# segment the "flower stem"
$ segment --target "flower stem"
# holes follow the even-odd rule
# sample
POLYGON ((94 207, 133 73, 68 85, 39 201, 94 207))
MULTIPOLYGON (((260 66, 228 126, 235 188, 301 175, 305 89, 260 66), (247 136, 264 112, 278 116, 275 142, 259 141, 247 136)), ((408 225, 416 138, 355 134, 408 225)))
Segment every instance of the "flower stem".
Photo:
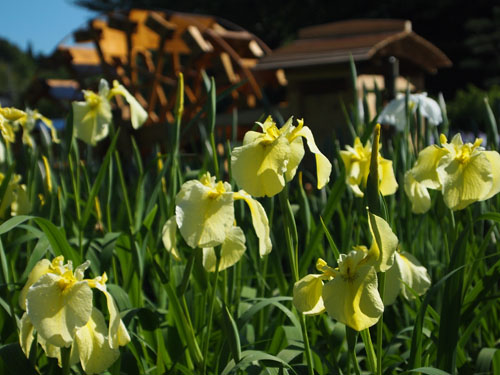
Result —
POLYGON ((207 362, 210 337, 212 325, 214 306, 215 301, 217 292, 217 285, 219 272, 220 258, 220 252, 216 248, 217 259, 216 263, 215 276, 212 292, 209 303, 209 314, 208 318, 206 335, 205 337, 203 351, 203 359, 202 374, 206 375, 207 362))
MULTIPOLYGON (((354 370, 356 375, 360 375, 361 373, 357 359, 356 354, 355 348, 357 340, 358 332, 357 332, 353 329, 347 326, 346 327, 346 332, 348 348, 348 363, 352 363, 354 370)), ((348 373, 350 372, 349 370, 348 373)))
POLYGON ((62 364, 61 373, 62 375, 66 375, 70 374, 70 358, 71 348, 67 348, 63 347, 61 349, 61 360, 62 364))
MULTIPOLYGON (((382 375, 382 359, 383 351, 382 347, 383 335, 383 313, 377 323, 377 343, 376 341, 377 347, 377 358, 376 375, 382 375)), ((381 272, 378 276, 379 284, 379 291, 382 301, 384 301, 385 277, 385 273, 381 272)))
MULTIPOLYGON (((292 271, 294 284, 299 280, 298 261, 298 237, 295 222, 289 201, 287 188, 286 186, 279 195, 280 203, 284 219, 284 229, 289 261, 292 271), (294 235, 292 240, 292 234, 294 235)), ((305 318, 303 314, 299 313, 299 319, 304 342, 305 354, 309 375, 314 375, 314 368, 311 349, 310 348, 305 318)))

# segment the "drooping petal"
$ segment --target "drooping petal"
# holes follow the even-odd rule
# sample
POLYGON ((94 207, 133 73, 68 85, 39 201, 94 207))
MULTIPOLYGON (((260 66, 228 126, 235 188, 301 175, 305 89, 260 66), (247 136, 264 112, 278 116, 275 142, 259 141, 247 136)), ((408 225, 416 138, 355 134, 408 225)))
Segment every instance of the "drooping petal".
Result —
POLYGON ((393 194, 397 191, 398 185, 394 174, 393 165, 392 161, 388 160, 389 159, 380 158, 379 163, 379 176, 380 182, 379 187, 380 193, 384 196, 393 194))
POLYGON ((442 185, 442 192, 445 203, 451 210, 460 210, 488 195, 493 185, 493 176, 491 170, 491 164, 487 156, 483 153, 474 153, 467 162, 463 163, 456 159, 452 152, 441 158, 437 168, 437 172, 442 185))
MULTIPOLYGON (((61 352, 61 348, 58 346, 51 344, 45 340, 42 336, 38 334, 37 336, 37 340, 40 345, 44 351, 46 356, 51 358, 55 358, 59 361, 58 362, 59 367, 62 367, 61 352)), ((70 365, 74 364, 78 362, 78 360, 73 360, 73 358, 70 358, 70 365)))
POLYGON ((105 284, 100 282, 96 282, 95 287, 99 290, 105 295, 109 314, 109 323, 108 334, 109 346, 114 349, 119 346, 123 346, 130 342, 130 337, 120 317, 118 309, 112 295, 108 292, 105 284))
POLYGON ((302 160, 305 153, 303 143, 301 137, 296 137, 290 144, 290 152, 287 158, 288 162, 286 166, 285 178, 287 182, 292 180, 295 175, 299 165, 302 160))
POLYGON ((40 279, 40 277, 49 272, 51 263, 48 259, 43 259, 38 261, 30 272, 26 283, 20 293, 19 298, 19 305, 22 310, 26 310, 26 296, 30 287, 36 282, 40 279))
POLYGON ((332 166, 329 160, 324 156, 316 145, 313 135, 311 131, 307 126, 303 126, 295 135, 303 137, 306 139, 309 149, 315 155, 317 171, 317 188, 320 189, 322 188, 329 182, 332 166))
POLYGON ((372 266, 367 265, 356 268, 356 277, 349 279, 339 276, 328 282, 323 287, 322 296, 326 310, 330 316, 339 321, 358 331, 368 328, 376 324, 383 312, 384 307, 378 291, 378 283, 375 269, 372 266))
POLYGON ((107 136, 109 131, 109 125, 112 120, 111 108, 107 100, 99 98, 100 102, 97 106, 93 107, 86 102, 72 102, 73 114, 73 119, 75 136, 88 144, 93 145, 107 136))
MULTIPOLYGON (((229 268, 240 260, 246 249, 245 242, 245 236, 241 228, 234 225, 228 232, 226 237, 221 247, 220 256, 219 271, 229 268)), ((203 265, 207 272, 215 272, 216 268, 216 261, 217 261, 214 248, 203 248, 203 265)))
POLYGON ((134 129, 137 129, 142 126, 148 117, 146 110, 141 106, 137 100, 124 86, 120 84, 115 80, 113 83, 113 87, 111 91, 114 95, 118 94, 124 97, 130 107, 131 118, 131 122, 134 129))
MULTIPOLYGON (((427 271, 413 255, 408 253, 401 253, 403 254, 396 253, 396 257, 395 259, 398 266, 401 271, 401 279, 403 283, 407 285, 415 292, 419 295, 421 295, 425 293, 431 284, 431 280, 427 271)), ((402 286, 402 295, 408 300, 414 298, 413 294, 409 292, 407 286, 402 286)))
POLYGON ((399 257, 398 253, 396 251, 395 261, 392 267, 387 270, 385 274, 384 299, 383 297, 384 306, 388 306, 391 305, 395 302, 401 291, 403 287, 401 281, 402 277, 401 270, 398 263, 399 257))
POLYGON ((167 220, 163 227, 162 232, 162 241, 166 250, 178 261, 182 260, 177 249, 176 242, 177 222, 176 224, 175 215, 167 220))
POLYGON ((489 161, 491 166, 491 170, 493 179, 491 188, 488 194, 480 200, 486 200, 492 197, 497 194, 500 190, 500 154, 496 151, 483 151, 482 153, 487 157, 489 161))
POLYGON ((443 122, 441 109, 438 103, 434 100, 428 97, 427 98, 427 93, 418 94, 412 95, 413 99, 418 103, 418 109, 421 115, 427 119, 429 123, 436 126, 443 122))
POLYGON ((431 205, 431 198, 426 186, 415 179, 411 170, 406 172, 405 177, 404 184, 406 195, 410 198, 412 205, 412 212, 417 214, 421 214, 426 212, 430 209, 431 205))
POLYGON ((294 284, 293 295, 293 303, 297 310, 306 315, 314 315, 319 314, 325 311, 325 308, 322 296, 323 282, 323 275, 315 274, 308 274, 294 284))
POLYGON ((19 338, 19 342, 22 349, 27 358, 29 356, 30 350, 33 342, 34 336, 33 337, 34 328, 27 314, 25 312, 20 320, 20 324, 19 331, 20 329, 19 338))
POLYGON ((26 297, 26 311, 33 325, 39 334, 50 344, 62 347, 68 347, 72 343, 75 330, 86 324, 90 316, 92 309, 92 292, 86 281, 74 282, 68 285, 64 284, 65 280, 61 277, 52 273, 46 273, 40 277, 40 279, 29 288, 26 297))
POLYGON ((373 239, 369 254, 373 254, 375 261, 374 265, 378 273, 379 272, 385 272, 393 265, 394 257, 398 244, 398 239, 387 222, 382 218, 369 212, 368 213, 368 219, 371 234, 373 239))
POLYGON ((419 154, 416 162, 414 166, 411 170, 414 179, 424 186, 431 189, 441 189, 441 184, 437 172, 437 166, 443 156, 449 153, 449 150, 434 145, 430 145, 422 150, 419 154))
POLYGON ((288 158, 290 154, 290 145, 286 137, 280 137, 271 143, 261 142, 260 138, 251 143, 245 144, 241 147, 237 147, 232 151, 231 164, 233 176, 238 186, 253 196, 257 197, 268 196, 273 196, 279 193, 283 188, 285 184, 285 180, 284 175, 287 169, 288 158))
POLYGON ((78 353, 83 370, 88 374, 92 374, 101 373, 114 363, 120 354, 118 348, 111 348, 106 334, 107 332, 105 320, 101 312, 97 309, 93 308, 91 316, 86 325, 76 331, 75 337, 75 341, 78 353))
POLYGON ((251 212, 252 222, 254 229, 259 240, 259 253, 261 257, 268 254, 272 249, 272 245, 270 237, 270 230, 267 215, 264 209, 260 203, 244 191, 240 189, 240 191, 234 194, 234 199, 243 199, 247 203, 249 207, 251 212))
POLYGON ((395 126, 397 130, 402 131, 405 129, 407 121, 406 116, 405 103, 405 99, 404 95, 398 95, 398 97, 392 100, 385 106, 380 114, 377 119, 378 123, 386 124, 390 124, 395 126))
POLYGON ((187 244, 193 248, 200 247, 211 247, 219 245, 224 241, 227 231, 233 226, 234 218, 233 193, 229 192, 223 193, 215 197, 210 196, 210 188, 204 185, 199 181, 194 180, 184 183, 176 198, 176 219, 178 227, 187 244))

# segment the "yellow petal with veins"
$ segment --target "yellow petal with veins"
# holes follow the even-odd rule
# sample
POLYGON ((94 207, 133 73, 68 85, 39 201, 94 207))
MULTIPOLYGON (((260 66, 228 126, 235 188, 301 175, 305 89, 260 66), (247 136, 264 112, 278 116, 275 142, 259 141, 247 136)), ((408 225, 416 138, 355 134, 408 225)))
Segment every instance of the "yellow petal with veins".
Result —
POLYGON ((176 224, 175 215, 167 220, 163 227, 162 232, 162 241, 167 251, 178 261, 182 260, 181 259, 180 255, 177 249, 176 242, 177 222, 176 224))
MULTIPOLYGON (((313 135, 311 131, 307 126, 303 126, 299 131, 295 133, 297 137, 298 136, 304 137, 306 140, 309 148, 311 152, 315 155, 317 171, 317 188, 320 189, 322 188, 329 182, 332 166, 329 160, 324 156, 316 145, 313 135)), ((303 120, 299 120, 299 127, 301 122, 303 120)))
POLYGON ((314 315, 319 314, 325 311, 325 308, 322 296, 323 284, 323 275, 315 274, 308 274, 294 284, 293 293, 293 303, 297 310, 307 315, 314 315))
POLYGON ((380 217, 369 212, 368 213, 368 219, 370 230, 372 237, 372 245, 370 249, 369 255, 372 256, 375 261, 374 265, 377 272, 385 272, 394 264, 394 257, 398 244, 398 239, 387 222, 380 217))
POLYGON ((124 97, 130 107, 131 118, 131 122, 134 129, 137 129, 142 126, 147 119, 148 115, 146 111, 139 103, 135 97, 122 85, 115 80, 113 83, 113 87, 110 91, 112 95, 120 95, 124 97))
POLYGON ((270 143, 261 142, 263 135, 252 142, 236 148, 232 151, 231 160, 231 164, 233 176, 238 186, 246 191, 253 196, 258 197, 276 195, 282 190, 285 184, 284 174, 287 170, 288 156, 290 153, 290 145, 287 139, 283 137, 277 139, 270 143))
POLYGON ((91 316, 86 325, 79 329, 76 333, 75 338, 74 355, 78 355, 83 369, 86 374, 92 374, 101 373, 114 363, 119 356, 119 350, 115 348, 111 348, 106 335, 107 331, 105 321, 101 312, 94 308, 92 312, 91 316))
MULTIPOLYGON (((220 255, 219 272, 230 267, 239 261, 243 255, 246 249, 245 242, 245 236, 241 228, 234 225, 228 232, 226 237, 221 247, 220 255)), ((215 272, 216 268, 216 256, 214 248, 203 248, 203 267, 209 272, 215 272)))
POLYGON ((353 278, 348 278, 341 275, 337 276, 323 286, 322 296, 326 310, 330 316, 342 323, 347 325, 356 331, 360 331, 370 327, 377 323, 383 312, 384 308, 382 301, 378 292, 378 284, 376 272, 372 266, 366 265, 357 267, 353 278))
POLYGON ((271 252, 272 246, 270 235, 270 230, 267 215, 264 209, 260 203, 244 191, 240 189, 240 191, 234 194, 234 199, 242 199, 246 202, 249 207, 251 212, 252 222, 254 229, 259 240, 259 253, 261 257, 271 252))
POLYGON ((39 334, 50 344, 61 347, 69 347, 72 343, 75 330, 86 324, 90 316, 92 309, 92 292, 86 281, 77 281, 73 279, 51 273, 46 273, 35 283, 29 288, 26 297, 26 311, 33 325, 39 334))
POLYGON ((219 245, 224 241, 227 231, 233 226, 234 220, 233 192, 219 192, 214 188, 203 185, 199 180, 192 180, 183 184, 180 191, 176 197, 176 219, 178 227, 186 243, 193 248, 200 247, 211 247, 219 245))

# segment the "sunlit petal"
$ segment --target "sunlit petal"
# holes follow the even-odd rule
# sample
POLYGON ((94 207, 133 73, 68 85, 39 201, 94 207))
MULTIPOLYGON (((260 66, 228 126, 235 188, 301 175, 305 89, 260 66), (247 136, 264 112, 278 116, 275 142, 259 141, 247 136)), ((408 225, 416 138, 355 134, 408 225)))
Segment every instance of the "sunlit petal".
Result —
MULTIPOLYGON (((240 260, 246 249, 245 242, 245 235, 240 227, 234 226, 229 230, 225 239, 221 247, 220 256, 219 271, 229 268, 240 260)), ((216 268, 216 261, 217 261, 214 248, 203 248, 203 267, 209 272, 215 272, 216 268)))
POLYGON ((298 281, 294 284, 293 295, 293 303, 297 310, 307 315, 314 315, 319 314, 325 311, 322 295, 323 283, 323 275, 313 274, 309 274, 298 281))
POLYGON ((290 152, 290 145, 285 137, 281 137, 271 143, 262 143, 259 138, 255 141, 236 148, 232 151, 231 159, 233 176, 238 186, 246 191, 253 196, 258 197, 275 195, 281 191, 285 184, 285 180, 284 175, 287 170, 288 159, 290 152))
POLYGON ((86 281, 65 283, 69 281, 52 273, 46 273, 40 277, 40 279, 29 288, 26 297, 26 311, 33 325, 39 334, 50 344, 62 347, 68 347, 72 343, 75 330, 86 324, 90 316, 92 308, 92 292, 86 281))
POLYGON ((77 350, 83 370, 88 374, 92 374, 101 373, 114 363, 120 354, 118 349, 110 347, 107 336, 107 327, 102 313, 94 307, 91 316, 86 325, 76 331, 75 340, 77 350))
POLYGON ((332 166, 329 160, 324 156, 316 145, 313 135, 311 131, 307 126, 303 126, 295 135, 303 137, 306 139, 309 149, 315 155, 317 171, 317 188, 320 189, 322 188, 329 182, 332 166))
POLYGON ((243 199, 248 205, 251 212, 252 222, 257 236, 259 240, 259 253, 261 257, 268 254, 272 250, 272 245, 270 237, 270 230, 267 215, 264 209, 260 203, 244 191, 240 190, 238 193, 234 193, 234 199, 243 199))
POLYGON ((472 155, 466 163, 462 163, 451 153, 442 157, 437 168, 437 172, 442 185, 442 191, 444 200, 447 206, 453 210, 460 210, 472 203, 479 200, 488 195, 492 188, 493 184, 493 175, 491 171, 491 164, 484 153, 477 153, 472 155))
POLYGON ((162 241, 166 250, 178 261, 182 260, 177 249, 176 239, 177 225, 175 215, 167 220, 163 227, 162 232, 162 241))
POLYGON ((124 97, 130 107, 131 118, 131 122, 134 129, 141 127, 148 117, 146 110, 141 106, 137 100, 124 86, 120 84, 115 80, 113 83, 113 87, 111 91, 114 95, 118 94, 124 97))
POLYGON ((358 267, 354 278, 347 278, 342 276, 338 276, 324 285, 322 295, 325 307, 329 315, 340 322, 345 324, 357 331, 360 331, 376 324, 383 312, 384 307, 378 291, 378 283, 375 269, 368 265, 358 267))
POLYGON ((181 234, 188 245, 194 248, 199 247, 211 247, 219 245, 224 241, 227 231, 233 226, 234 220, 233 193, 227 192, 214 196, 210 195, 211 189, 195 179, 184 183, 176 198, 176 221, 181 234))
POLYGON ((411 170, 406 172, 405 177, 405 183, 404 185, 406 194, 409 198, 412 204, 412 212, 418 214, 425 213, 430 209, 431 205, 431 198, 426 186, 415 179, 411 170))
POLYGON ((376 272, 384 272, 390 268, 394 261, 394 257, 398 244, 398 239, 387 222, 382 218, 369 212, 368 213, 370 231, 372 236, 372 245, 370 249, 370 254, 374 254, 376 272))

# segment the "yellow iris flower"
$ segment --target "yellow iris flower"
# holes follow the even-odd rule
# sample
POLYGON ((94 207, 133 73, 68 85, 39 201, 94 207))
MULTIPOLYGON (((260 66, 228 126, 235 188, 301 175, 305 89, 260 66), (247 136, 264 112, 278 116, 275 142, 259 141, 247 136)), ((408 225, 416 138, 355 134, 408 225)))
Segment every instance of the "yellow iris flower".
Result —
POLYGON ((368 328, 376 323, 384 311, 384 305, 378 291, 377 272, 384 272, 392 267, 398 240, 387 222, 378 216, 368 213, 370 229, 373 240, 370 250, 363 246, 357 246, 348 254, 341 254, 339 259, 337 268, 331 268, 322 258, 317 261, 316 267, 322 274, 309 274, 294 284, 293 302, 298 311, 308 315, 318 314, 327 311, 330 316, 339 321, 358 331, 368 328))
POLYGON ((403 253, 395 252, 394 264, 386 273, 386 278, 384 296, 384 304, 389 305, 395 302, 397 296, 401 293, 405 299, 409 300, 414 298, 414 295, 405 287, 407 286, 417 294, 421 295, 425 293, 431 284, 431 280, 426 268, 422 266, 414 256, 408 253, 403 253))
POLYGON ((89 144, 94 145, 99 141, 105 138, 109 132, 109 126, 112 120, 111 106, 110 102, 113 97, 117 95, 123 96, 130 106, 131 122, 134 129, 139 128, 147 119, 147 113, 138 102, 133 95, 128 92, 125 87, 120 84, 115 80, 113 83, 113 88, 110 89, 107 81, 101 79, 97 94, 88 90, 83 90, 85 101, 77 102, 72 102, 74 131, 76 137, 89 144))
POLYGON ((242 230, 234 224, 235 220, 234 213, 234 200, 244 200, 249 206, 253 225, 259 241, 259 252, 262 257, 271 251, 270 231, 267 216, 261 204, 244 191, 232 192, 230 184, 226 182, 218 181, 207 172, 198 180, 193 180, 185 182, 176 197, 176 215, 165 223, 163 230, 163 242, 165 247, 176 259, 180 259, 176 246, 176 233, 177 227, 188 245, 193 248, 202 248, 205 268, 209 271, 215 271, 216 256, 213 247, 221 245, 221 258, 219 269, 224 269, 236 263, 241 257, 245 249, 245 237, 242 230))
MULTIPOLYGON (((340 154, 346 170, 346 182, 356 196, 363 197, 369 173, 371 155, 372 149, 371 143, 369 139, 363 147, 360 138, 356 137, 353 146, 346 145, 346 150, 341 150, 340 154)), ((379 150, 378 163, 379 187, 380 192, 383 196, 394 194, 398 188, 398 184, 395 177, 391 161, 380 156, 379 150)))
POLYGON ((315 154, 317 169, 317 188, 320 189, 329 182, 331 170, 331 163, 320 151, 316 145, 311 131, 308 127, 303 125, 303 120, 298 120, 298 126, 292 126, 292 117, 279 129, 273 120, 270 115, 263 123, 256 123, 262 128, 263 132, 248 131, 244 136, 243 145, 232 150, 231 162, 232 172, 235 180, 240 187, 253 196, 258 197, 267 196, 271 197, 279 193, 284 188, 285 183, 292 180, 305 153, 302 138, 306 139, 310 151, 315 154))
POLYGON ((31 133, 35 127, 36 122, 39 120, 49 128, 51 132, 52 141, 55 143, 59 143, 60 141, 57 136, 56 131, 51 120, 42 115, 36 110, 27 109, 26 112, 13 107, 0 107, 0 131, 6 143, 15 143, 15 132, 21 127, 23 131, 22 139, 23 143, 31 147, 34 147, 34 141, 31 133))
POLYGON ((22 309, 26 311, 20 322, 20 344, 25 354, 29 356, 34 330, 37 332, 37 340, 41 345, 47 356, 58 358, 61 362, 61 347, 71 347, 70 364, 80 362, 85 372, 90 374, 102 372, 112 364, 119 355, 119 347, 127 344, 130 340, 128 333, 119 316, 118 310, 112 297, 106 289, 106 275, 91 279, 84 279, 84 273, 90 264, 88 260, 73 271, 71 262, 64 264, 64 258, 60 256, 50 261, 46 259, 39 261, 30 272, 27 282, 20 293, 19 302, 22 309), (106 326, 102 313, 93 306, 93 297, 92 288, 98 289, 105 294, 109 316, 109 327, 106 326))
POLYGON ((421 151, 413 168, 405 173, 405 191, 412 201, 412 212, 417 213, 424 213, 431 207, 431 201, 428 189, 434 189, 441 190, 446 205, 453 210, 460 210, 477 201, 482 201, 490 198, 500 191, 500 154, 495 151, 485 151, 480 145, 482 140, 477 138, 474 144, 463 143, 460 133, 453 137, 449 144, 445 136, 441 134, 441 147, 434 145, 429 146, 421 151))

